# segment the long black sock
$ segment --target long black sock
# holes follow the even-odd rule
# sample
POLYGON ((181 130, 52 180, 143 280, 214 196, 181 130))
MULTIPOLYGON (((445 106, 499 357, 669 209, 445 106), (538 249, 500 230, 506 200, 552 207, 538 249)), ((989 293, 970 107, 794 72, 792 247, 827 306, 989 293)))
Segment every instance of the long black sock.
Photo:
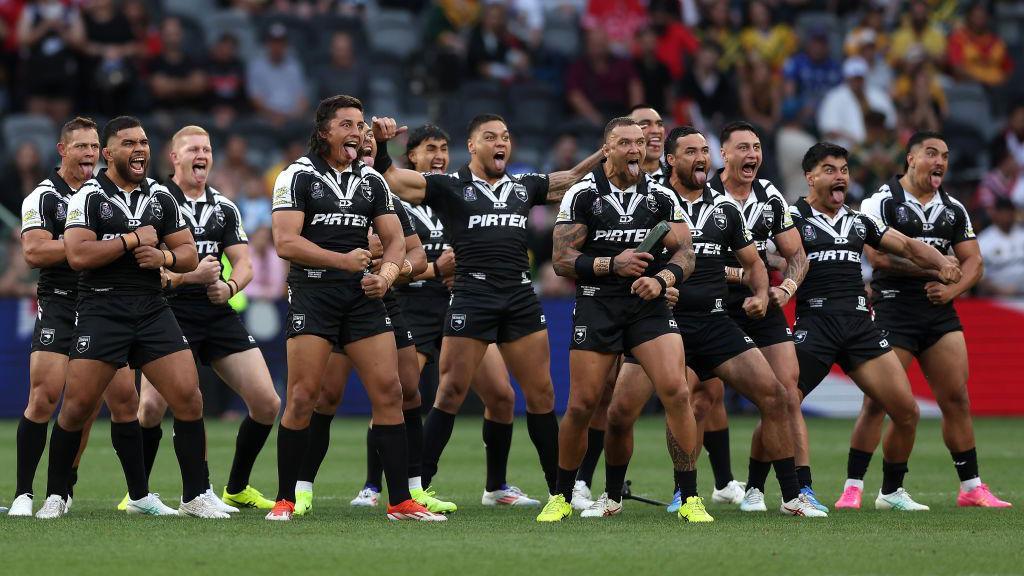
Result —
POLYGON ((383 492, 383 465, 377 450, 374 444, 374 438, 370 428, 368 427, 366 433, 366 451, 367 456, 366 479, 364 483, 364 487, 372 487, 378 492, 383 492))
POLYGON ((330 429, 334 414, 326 415, 314 412, 311 417, 310 423, 308 427, 307 442, 298 470, 296 479, 313 483, 320 467, 327 454, 330 442, 330 429))
POLYGON ((748 465, 748 476, 747 489, 756 488, 763 494, 765 491, 765 484, 769 473, 771 469, 771 462, 760 461, 750 457, 748 465))
POLYGON ((628 463, 624 465, 612 465, 608 464, 606 459, 605 466, 606 480, 606 489, 609 499, 619 502, 622 502, 622 494, 628 463))
MULTIPOLYGON (((544 414, 527 413, 527 424, 529 436, 537 451, 548 487, 549 493, 555 494, 558 475, 558 423, 556 414, 552 411, 544 414)), ((575 477, 571 483, 575 484, 575 477)))
POLYGON ((697 483, 697 470, 674 470, 675 482, 681 494, 681 501, 685 503, 687 498, 698 496, 697 483))
POLYGON ((69 478, 68 493, 68 497, 72 498, 74 494, 74 488, 77 483, 78 479, 78 466, 73 466, 69 478))
POLYGON ((796 471, 799 484, 802 487, 812 488, 812 477, 811 470, 810 466, 797 466, 796 471))
POLYGON ((408 463, 407 478, 421 477, 422 473, 422 459, 424 440, 423 422, 419 407, 403 411, 408 453, 408 463))
POLYGON ((908 470, 908 466, 906 462, 893 463, 883 460, 883 481, 881 490, 882 494, 891 494, 899 488, 903 486, 904 477, 908 470))
POLYGON ((423 486, 429 486, 438 469, 439 459, 452 435, 456 415, 445 412, 435 407, 428 412, 424 424, 424 445, 421 464, 422 468, 421 473, 423 486))
POLYGON ((513 424, 503 424, 484 418, 482 432, 483 441, 485 446, 487 471, 485 487, 487 491, 493 491, 501 489, 507 482, 507 467, 513 434, 513 424))
POLYGON ((866 474, 872 457, 872 453, 859 450, 854 448, 850 448, 848 456, 847 473, 847 478, 851 479, 862 480, 866 474))
POLYGON ((259 454, 263 448, 272 429, 272 424, 262 424, 247 416, 240 425, 236 439, 236 447, 227 485, 228 494, 236 494, 245 489, 249 482, 252 469, 259 454))
POLYGON ((775 460, 773 464, 784 502, 788 502, 799 495, 800 488, 795 469, 795 459, 792 457, 775 460))
POLYGON ((144 466, 147 480, 150 477, 155 461, 163 434, 160 423, 153 427, 141 427, 144 466))
POLYGON ((383 464, 385 480, 387 484, 389 504, 396 505, 411 498, 408 485, 408 447, 404 424, 388 425, 374 424, 371 430, 373 441, 383 464))
POLYGON ((16 438, 17 452, 17 479, 15 497, 22 494, 33 493, 32 483, 40 460, 46 445, 46 438, 48 422, 36 423, 22 416, 18 425, 16 438))
POLYGON ((133 501, 148 496, 149 490, 144 462, 143 441, 141 427, 137 419, 127 423, 118 423, 112 422, 110 428, 112 444, 119 459, 124 473, 130 497, 133 501))
POLYGON ((72 432, 64 429, 56 422, 51 433, 47 480, 47 496, 56 494, 61 495, 67 494, 70 474, 83 434, 81 430, 72 432))
POLYGON ((963 452, 951 453, 952 458, 959 478, 961 482, 973 479, 979 477, 979 469, 976 448, 972 448, 963 452))
POLYGON ((731 461, 729 437, 729 428, 704 432, 703 445, 708 455, 714 477, 716 489, 720 490, 726 487, 734 478, 731 471, 731 461))
POLYGON ((564 496, 566 502, 570 502, 572 497, 572 493, 578 471, 578 468, 572 469, 564 469, 557 466, 556 479, 556 487, 549 492, 556 495, 560 494, 564 496))
POLYGON ((604 447, 604 443, 605 431, 593 428, 588 428, 588 446, 578 473, 577 480, 585 482, 589 488, 593 485, 593 476, 604 447))
POLYGON ((307 449, 310 427, 294 430, 278 424, 277 457, 279 485, 276 501, 285 500, 295 503, 295 484, 298 478, 298 472, 307 449))
POLYGON ((191 421, 185 421, 175 418, 173 426, 173 443, 182 478, 182 502, 190 502, 207 490, 209 485, 208 476, 208 471, 205 458, 205 426, 202 418, 191 421))

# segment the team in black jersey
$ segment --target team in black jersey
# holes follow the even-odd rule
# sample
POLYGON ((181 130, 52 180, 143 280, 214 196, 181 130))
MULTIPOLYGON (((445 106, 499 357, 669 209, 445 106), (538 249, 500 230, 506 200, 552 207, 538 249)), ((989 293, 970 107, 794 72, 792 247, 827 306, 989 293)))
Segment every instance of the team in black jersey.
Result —
MULTIPOLYGON (((65 383, 65 373, 74 330, 78 275, 67 263, 63 239, 71 196, 92 176, 100 148, 96 124, 88 118, 75 118, 63 125, 57 147, 62 163, 24 199, 22 209, 22 244, 26 263, 40 269, 37 293, 37 317, 32 337, 30 361, 30 386, 27 406, 19 422, 16 440, 17 456, 15 497, 8 512, 9 516, 32 516, 33 478, 45 447, 47 426, 53 414, 65 383)), ((117 372, 104 394, 113 422, 129 422, 135 419, 138 401, 130 371, 123 368, 117 372)), ((65 507, 70 509, 78 464, 86 445, 95 413, 84 425, 81 443, 73 464, 65 507)))
POLYGON ((861 258, 866 246, 908 259, 921 268, 934 272, 936 278, 945 284, 957 283, 961 276, 959 267, 949 261, 935 248, 906 236, 869 216, 854 211, 844 205, 849 182, 847 151, 836 144, 818 143, 809 149, 802 160, 809 187, 808 196, 791 206, 790 210, 808 256, 809 270, 797 293, 797 316, 794 333, 800 367, 800 396, 810 394, 836 362, 863 391, 887 413, 892 423, 884 442, 883 482, 875 503, 875 508, 914 511, 929 508, 914 501, 903 487, 919 414, 908 380, 886 338, 872 320, 861 275, 861 258))
MULTIPOLYGON (((981 480, 967 390, 968 358, 963 331, 953 304, 954 299, 972 288, 983 275, 983 263, 978 243, 965 207, 942 189, 942 182, 948 167, 948 147, 941 134, 920 131, 909 140, 906 150, 906 173, 893 179, 864 201, 863 210, 886 225, 935 247, 963 270, 962 278, 956 283, 940 283, 933 272, 900 258, 878 253, 869 248, 866 253, 875 272, 872 281, 872 303, 877 323, 906 369, 916 357, 942 412, 944 436, 960 481, 958 506, 1007 507, 1011 505, 997 498, 981 480)), ((847 481, 862 479, 880 436, 884 417, 883 410, 872 400, 866 397, 852 437, 847 481)))

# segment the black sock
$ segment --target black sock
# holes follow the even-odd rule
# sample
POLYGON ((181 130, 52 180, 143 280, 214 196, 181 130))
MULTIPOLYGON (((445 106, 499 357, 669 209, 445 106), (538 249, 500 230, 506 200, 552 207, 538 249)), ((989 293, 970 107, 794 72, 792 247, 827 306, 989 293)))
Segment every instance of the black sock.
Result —
POLYGON ((383 465, 379 454, 374 444, 374 440, 371 428, 367 428, 366 437, 367 462, 366 479, 364 483, 364 487, 372 487, 378 492, 383 492, 383 465))
POLYGON ((961 482, 973 479, 979 477, 979 472, 976 448, 972 448, 963 452, 951 453, 952 458, 959 478, 961 482))
MULTIPOLYGON (((423 435, 423 422, 419 407, 403 411, 407 444, 408 456, 408 463, 407 478, 422 477, 422 471, 423 435)), ((424 488, 429 487, 425 485, 424 488)))
POLYGON ((704 432, 703 445, 708 455, 714 477, 715 487, 720 490, 726 487, 734 478, 731 471, 731 460, 728 427, 724 429, 704 432))
POLYGON ((802 487, 812 488, 812 477, 811 470, 810 466, 797 466, 796 471, 799 484, 802 487))
POLYGON ((908 471, 908 466, 906 462, 894 463, 888 462, 883 459, 883 481, 881 490, 882 494, 888 495, 894 492, 903 485, 904 476, 908 471))
POLYGON ((210 475, 208 459, 206 457, 204 448, 203 469, 203 479, 204 491, 208 488, 212 489, 211 475, 210 475))
POLYGON ((485 418, 483 422, 482 435, 485 446, 487 471, 485 485, 486 491, 493 491, 501 489, 506 485, 507 481, 506 477, 508 460, 513 434, 513 424, 503 424, 485 418))
POLYGON ((47 496, 56 494, 61 495, 67 494, 70 474, 83 434, 81 430, 72 432, 64 429, 56 422, 51 433, 47 480, 47 496))
POLYGON ((698 496, 697 483, 697 470, 691 470, 687 471, 681 470, 674 470, 675 482, 681 494, 681 501, 685 503, 687 498, 698 496))
POLYGON ((390 505, 396 505, 411 498, 408 485, 408 447, 404 424, 388 425, 382 425, 374 424, 371 430, 373 441, 383 464, 385 480, 388 488, 388 500, 390 505))
POLYGON ((17 478, 15 496, 33 493, 32 483, 40 460, 46 445, 46 438, 48 422, 36 423, 22 416, 18 425, 16 438, 17 452, 17 478))
POLYGON ((263 448, 272 429, 272 424, 268 425, 257 422, 247 415, 240 425, 236 439, 235 452, 227 484, 227 493, 236 494, 244 490, 249 483, 251 471, 259 454, 263 448))
POLYGON ((572 493, 578 471, 578 469, 564 469, 559 466, 556 473, 556 484, 555 489, 551 491, 551 494, 562 494, 565 498, 566 502, 570 502, 572 497, 572 493))
POLYGON ((748 476, 747 489, 756 488, 763 494, 765 491, 765 484, 769 473, 771 469, 771 462, 760 461, 750 457, 748 465, 748 476))
POLYGON ((298 472, 307 449, 310 427, 294 430, 278 424, 277 451, 278 478, 279 484, 276 500, 285 500, 295 503, 295 484, 298 478, 298 472))
POLYGON ((608 464, 606 459, 605 466, 606 480, 606 489, 609 499, 619 502, 622 502, 622 494, 628 463, 624 465, 612 465, 608 464))
POLYGON ((327 454, 330 442, 330 429, 334 414, 326 415, 314 412, 311 417, 307 437, 307 443, 298 470, 296 479, 313 483, 320 467, 327 454))
MULTIPOLYGON (((530 438, 536 448, 548 487, 549 493, 556 493, 556 483, 558 475, 558 423, 556 414, 552 411, 544 414, 527 413, 527 425, 530 438)), ((571 483, 575 484, 575 477, 571 483)))
POLYGON ((798 496, 800 492, 800 488, 795 469, 795 459, 792 457, 777 460, 773 462, 776 476, 780 486, 783 502, 787 502, 798 496))
POLYGON ((208 489, 209 485, 207 464, 205 458, 205 426, 202 418, 191 421, 185 421, 175 418, 173 425, 173 443, 182 478, 182 501, 188 503, 208 489))
POLYGON ((424 486, 429 486, 438 469, 439 460, 452 434, 456 417, 435 407, 428 412, 424 424, 424 445, 421 464, 422 468, 421 473, 422 481, 424 486))
POLYGON ((130 498, 136 500, 146 497, 149 492, 148 481, 144 464, 143 441, 141 427, 137 419, 126 423, 111 423, 110 428, 112 444, 119 459, 125 476, 130 498))
POLYGON ((593 428, 588 428, 588 446, 579 470, 578 475, 576 480, 585 482, 589 488, 592 486, 594 473, 603 450, 605 431, 593 428))
POLYGON ((854 448, 850 448, 848 456, 847 473, 847 478, 851 479, 862 480, 866 474, 870 461, 872 457, 872 453, 859 450, 854 448))
POLYGON ((160 423, 153 427, 141 427, 144 467, 147 480, 150 478, 163 434, 160 423))
POLYGON ((73 466, 69 477, 68 494, 68 498, 72 498, 74 494, 74 488, 77 483, 78 479, 78 466, 73 466))

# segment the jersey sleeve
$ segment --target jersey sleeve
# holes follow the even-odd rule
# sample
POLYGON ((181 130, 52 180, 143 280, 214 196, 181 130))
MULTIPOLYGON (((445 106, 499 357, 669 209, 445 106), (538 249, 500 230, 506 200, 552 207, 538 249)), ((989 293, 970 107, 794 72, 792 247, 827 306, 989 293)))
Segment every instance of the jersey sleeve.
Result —
POLYGON ((96 194, 92 194, 90 189, 81 189, 72 196, 68 208, 68 212, 65 229, 80 227, 96 232, 96 224, 98 220, 96 212, 98 209, 98 199, 96 194))
POLYGON ((549 189, 549 177, 545 174, 528 173, 518 177, 518 179, 526 188, 532 205, 534 206, 547 204, 547 197, 549 189))
POLYGON ((880 193, 876 193, 863 200, 860 209, 860 213, 875 222, 878 227, 885 227, 886 220, 883 214, 882 205, 882 199, 884 195, 880 193))
POLYGON ((153 200, 155 202, 159 202, 164 216, 161 220, 161 225, 160 236, 161 238, 187 228, 188 226, 179 205, 170 193, 165 191, 155 193, 153 200))
POLYGON ((395 206, 394 197, 383 178, 376 174, 367 174, 360 183, 360 186, 366 188, 369 192, 371 200, 371 219, 386 214, 395 214, 395 206))
POLYGON ((416 229, 412 222, 412 219, 405 205, 398 199, 393 197, 392 200, 395 205, 395 211, 398 216, 402 226, 404 236, 408 237, 417 235, 416 229))
POLYGON ((882 237, 889 227, 860 212, 857 216, 865 228, 866 233, 865 242, 868 245, 876 249, 880 249, 882 237))
POLYGON ((306 200, 305 188, 304 184, 308 184, 308 176, 303 178, 303 174, 289 167, 280 173, 275 182, 272 200, 272 211, 289 210, 304 211, 306 200))
POLYGON ((224 235, 222 241, 225 248, 233 245, 242 244, 247 244, 248 240, 242 224, 240 212, 234 203, 227 201, 222 201, 219 205, 225 217, 224 235))
POLYGON ((441 210, 447 200, 447 194, 453 186, 457 186, 457 182, 451 175, 428 173, 423 175, 426 183, 424 202, 432 207, 436 210, 441 210))
POLYGON ((587 193, 589 189, 583 186, 577 186, 570 189, 562 199, 558 212, 556 216, 555 224, 570 224, 574 223, 587 225, 589 221, 587 210, 585 208, 586 198, 591 196, 587 193))
POLYGON ((977 237, 975 233, 968 213, 963 205, 957 202, 951 208, 955 214, 955 218, 951 243, 955 245, 962 242, 970 240, 976 240, 977 237))
POLYGON ((21 234, 36 229, 44 229, 54 235, 55 229, 55 221, 54 214, 57 198, 52 194, 38 188, 23 200, 21 212, 21 234))
POLYGON ((777 235, 794 227, 793 219, 790 213, 788 204, 781 195, 773 195, 770 201, 770 205, 776 216, 774 219, 772 227, 772 236, 777 235))
POLYGON ((728 220, 729 226, 729 234, 727 240, 730 249, 737 251, 753 244, 753 238, 739 210, 735 205, 725 203, 721 205, 721 209, 725 214, 728 220))

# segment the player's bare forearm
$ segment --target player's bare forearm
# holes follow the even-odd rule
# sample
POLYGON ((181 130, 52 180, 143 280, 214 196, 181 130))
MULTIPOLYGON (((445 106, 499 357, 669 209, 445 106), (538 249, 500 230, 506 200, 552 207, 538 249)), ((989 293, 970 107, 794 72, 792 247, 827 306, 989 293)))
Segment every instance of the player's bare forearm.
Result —
POLYGON ((69 265, 75 270, 95 269, 111 263, 122 257, 125 253, 124 244, 120 237, 107 240, 97 240, 94 232, 81 228, 72 228, 65 231, 65 247, 66 255, 69 265))
POLYGON ((422 174, 413 170, 405 169, 392 165, 383 174, 385 180, 393 193, 403 200, 417 205, 422 203, 425 197, 426 191, 426 179, 422 174))
POLYGON ((692 243, 692 237, 688 225, 684 223, 671 223, 671 232, 666 236, 665 243, 666 248, 671 252, 669 263, 679 266, 683 272, 683 280, 689 277, 693 272, 695 265, 695 255, 692 243))
POLYGON ((752 244, 745 249, 738 251, 737 255, 743 267, 743 275, 747 284, 755 295, 761 297, 767 297, 770 286, 767 269, 752 244))
POLYGON ((553 237, 552 262, 553 268, 557 275, 569 278, 577 278, 575 267, 576 260, 581 254, 580 250, 589 233, 587 228, 584 224, 574 223, 561 223, 554 226, 553 237))
POLYGON ((948 286, 954 295, 957 296, 967 292, 977 284, 984 275, 984 264, 983 259, 980 253, 971 254, 960 260, 961 280, 948 286))
POLYGON ((557 203, 561 201, 566 191, 574 184, 595 168, 603 157, 603 152, 598 150, 569 170, 556 172, 549 174, 548 178, 549 184, 546 200, 549 203, 557 203))
POLYGON ((65 248, 63 239, 53 239, 49 232, 42 230, 32 230, 25 234, 22 239, 23 254, 26 262, 31 268, 45 268, 57 265, 66 260, 65 248))
POLYGON ((243 290, 249 283, 252 279, 253 275, 252 265, 250 256, 248 246, 244 244, 239 244, 225 248, 225 253, 232 268, 229 280, 235 284, 236 288, 236 292, 243 290))
POLYGON ((780 256, 786 260, 786 269, 784 273, 784 280, 791 280, 798 285, 803 281, 808 269, 808 262, 801 238, 795 227, 775 235, 774 240, 780 256))
MULTIPOLYGON (((873 269, 881 271, 882 270, 889 272, 895 275, 926 278, 933 279, 937 279, 937 272, 920 267, 908 258, 876 250, 866 245, 865 250, 869 262, 873 269)), ((892 228, 886 234, 887 236, 891 234, 892 228)))
POLYGON ((195 270, 199 261, 196 245, 190 229, 186 228, 165 236, 162 240, 167 247, 173 254, 173 265, 165 267, 174 272, 189 272, 195 270))
POLYGON ((379 236, 384 249, 382 257, 382 263, 390 262, 401 268, 402 264, 406 257, 406 250, 405 237, 402 230, 401 223, 397 215, 393 214, 386 214, 375 217, 373 222, 374 228, 379 236))
POLYGON ((769 252, 766 255, 768 262, 768 268, 785 273, 789 268, 787 259, 784 258, 774 253, 769 252))

